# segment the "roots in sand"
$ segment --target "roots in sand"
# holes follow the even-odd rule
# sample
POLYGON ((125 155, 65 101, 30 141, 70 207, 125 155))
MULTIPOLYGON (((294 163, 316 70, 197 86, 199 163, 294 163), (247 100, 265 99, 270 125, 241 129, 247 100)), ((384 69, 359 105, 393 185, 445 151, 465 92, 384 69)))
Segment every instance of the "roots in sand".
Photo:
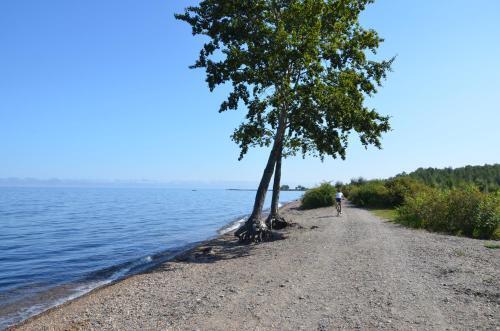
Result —
POLYGON ((236 235, 242 243, 254 243, 271 240, 273 236, 272 231, 267 227, 265 223, 260 222, 256 222, 250 219, 242 225, 235 233, 235 237, 236 235))
POLYGON ((276 215, 271 215, 267 218, 266 223, 266 224, 270 229, 274 230, 278 230, 283 229, 291 225, 291 224, 278 214, 276 215))

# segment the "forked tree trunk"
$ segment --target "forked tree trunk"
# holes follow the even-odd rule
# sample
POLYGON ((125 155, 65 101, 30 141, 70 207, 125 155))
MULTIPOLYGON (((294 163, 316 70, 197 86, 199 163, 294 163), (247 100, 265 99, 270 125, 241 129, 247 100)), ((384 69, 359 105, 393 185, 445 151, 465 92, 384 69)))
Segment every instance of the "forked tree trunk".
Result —
POLYGON ((285 118, 286 112, 281 112, 278 126, 273 145, 256 194, 254 205, 251 216, 249 218, 234 234, 243 242, 256 242, 271 238, 271 232, 264 222, 261 218, 262 211, 267 191, 269 187, 270 181, 273 174, 276 162, 278 158, 278 152, 281 151, 281 147, 285 129, 285 118))
POLYGON ((274 175, 273 190, 272 200, 270 213, 266 221, 266 225, 272 229, 280 229, 284 228, 289 225, 284 218, 279 215, 279 201, 280 191, 281 175, 282 153, 283 147, 281 143, 278 149, 274 175))

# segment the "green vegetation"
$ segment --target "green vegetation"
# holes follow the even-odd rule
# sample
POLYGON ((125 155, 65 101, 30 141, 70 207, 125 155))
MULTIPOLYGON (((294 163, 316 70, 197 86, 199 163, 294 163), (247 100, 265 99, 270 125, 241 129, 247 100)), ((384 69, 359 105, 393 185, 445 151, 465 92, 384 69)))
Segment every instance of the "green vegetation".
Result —
POLYGON ((500 200, 498 195, 486 194, 479 191, 479 189, 473 186, 469 186, 464 188, 447 190, 431 189, 417 193, 413 196, 408 196, 404 204, 397 209, 399 214, 396 220, 399 223, 416 228, 423 228, 428 230, 483 239, 494 238, 496 230, 500 224, 500 200))
POLYGON ((490 249, 500 249, 500 244, 498 244, 488 243, 483 246, 490 249))
POLYGON ((388 180, 377 180, 367 181, 360 179, 352 181, 350 185, 345 186, 343 190, 345 195, 355 204, 362 207, 379 208, 392 208, 401 205, 404 201, 406 196, 415 194, 415 193, 426 189, 426 186, 417 180, 407 177, 398 177, 388 180))
POLYGON ((323 183, 318 187, 311 189, 307 190, 303 196, 301 202, 301 207, 304 209, 311 209, 315 208, 332 206, 334 204, 334 200, 336 191, 335 187, 328 183, 323 183))
POLYGON ((465 184, 473 184, 479 188, 482 192, 495 192, 500 190, 500 164, 493 164, 495 165, 472 166, 467 166, 453 169, 451 168, 440 169, 432 168, 420 168, 413 172, 407 175, 403 173, 403 174, 397 176, 407 176, 419 180, 429 186, 441 188, 449 188, 449 189, 462 186, 465 184))
MULTIPOLYGON (((497 182, 499 165, 487 166, 470 166, 453 170, 447 169, 418 170, 410 175, 401 175, 385 180, 366 180, 362 178, 353 179, 350 184, 342 186, 342 190, 346 197, 357 206, 369 208, 377 215, 410 227, 482 239, 500 239, 500 191, 491 192, 497 182), (418 177, 425 174, 432 174, 427 178, 432 178, 433 186, 418 177), (478 181, 482 183, 488 183, 488 190, 483 189, 487 186, 476 185, 478 181), (474 174, 468 178, 466 174, 474 174), (444 178, 449 178, 448 183, 444 178)), ((335 191, 334 187, 323 183, 320 187, 307 191, 303 199, 303 208, 313 208, 331 205, 334 201, 329 201, 331 193, 335 191)))

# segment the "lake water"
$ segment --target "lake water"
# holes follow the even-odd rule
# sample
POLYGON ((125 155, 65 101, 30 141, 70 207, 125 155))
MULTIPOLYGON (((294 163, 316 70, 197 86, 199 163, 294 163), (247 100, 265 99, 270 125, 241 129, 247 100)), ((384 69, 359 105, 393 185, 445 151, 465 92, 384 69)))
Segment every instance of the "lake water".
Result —
MULTIPOLYGON (((0 188, 0 329, 69 299, 80 295, 96 287, 144 270, 164 261, 195 243, 214 236, 229 224, 242 218, 251 211, 255 191, 201 190, 146 188, 0 188)), ((285 202, 299 198, 302 192, 282 192, 280 201, 285 202)), ((268 192, 266 207, 270 207, 270 192, 268 192)))

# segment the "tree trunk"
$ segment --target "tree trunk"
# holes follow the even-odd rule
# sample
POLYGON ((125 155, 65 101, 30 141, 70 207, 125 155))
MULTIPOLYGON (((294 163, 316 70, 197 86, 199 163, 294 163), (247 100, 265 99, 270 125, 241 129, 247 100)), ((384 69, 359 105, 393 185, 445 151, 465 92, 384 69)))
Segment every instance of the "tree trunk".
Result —
POLYGON ((287 221, 279 215, 279 198, 280 194, 281 172, 282 156, 283 144, 281 143, 278 149, 274 175, 273 190, 272 201, 270 213, 266 221, 266 225, 272 229, 280 229, 284 228, 289 225, 287 221))
POLYGON ((274 140, 272 149, 269 155, 268 160, 261 179, 256 195, 254 205, 251 216, 249 218, 234 234, 243 242, 256 242, 271 238, 271 233, 263 220, 261 220, 261 216, 264 203, 269 184, 274 171, 275 165, 278 158, 278 152, 281 152, 282 142, 285 130, 285 117, 286 113, 283 111, 280 115, 278 126, 274 140))
POLYGON ((282 145, 281 143, 278 149, 274 175, 273 190, 271 209, 270 215, 276 215, 278 214, 279 204, 280 186, 281 178, 281 174, 282 152, 282 145))

